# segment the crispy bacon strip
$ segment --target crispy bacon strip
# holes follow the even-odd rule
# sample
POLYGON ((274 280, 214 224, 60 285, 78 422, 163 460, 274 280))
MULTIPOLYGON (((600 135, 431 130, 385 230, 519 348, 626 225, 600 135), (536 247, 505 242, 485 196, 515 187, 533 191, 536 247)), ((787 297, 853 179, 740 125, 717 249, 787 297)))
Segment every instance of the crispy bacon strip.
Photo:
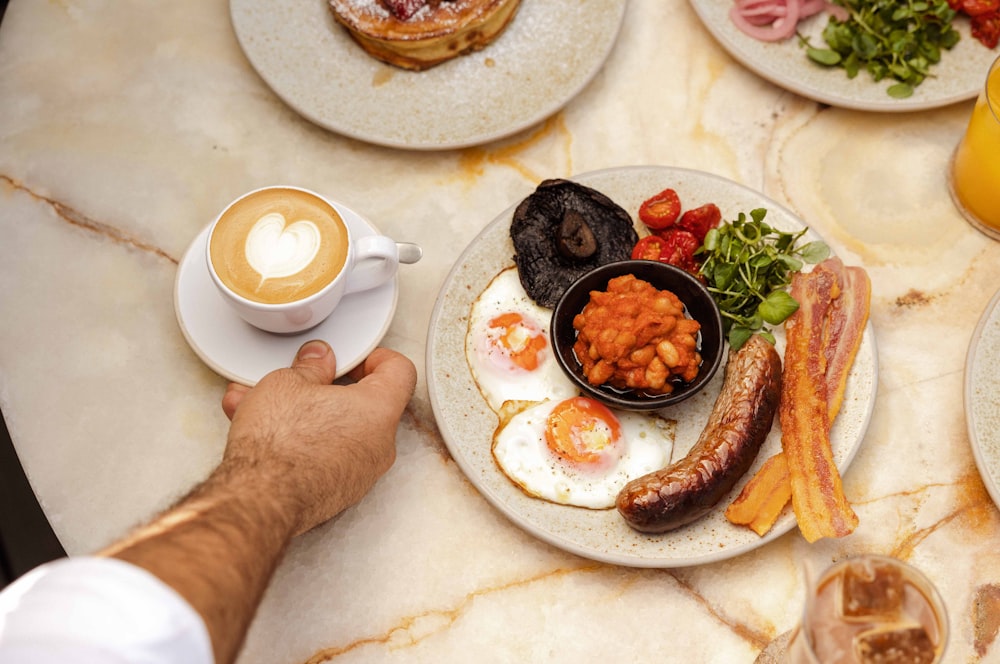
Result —
POLYGON ((840 295, 840 287, 835 272, 818 266, 810 273, 796 273, 792 278, 791 293, 801 306, 786 322, 786 348, 782 395, 779 413, 782 430, 782 445, 789 468, 792 491, 792 501, 800 531, 807 541, 812 542, 824 537, 841 537, 851 533, 859 521, 843 493, 840 475, 833 460, 829 437, 830 423, 826 384, 826 348, 829 337, 828 315, 836 298, 840 295))
POLYGON ((789 471, 784 454, 780 452, 768 458, 760 469, 743 488, 740 494, 726 510, 725 515, 730 522, 739 525, 746 525, 762 536, 769 531, 791 497, 791 485, 789 471))
MULTIPOLYGON (((870 310, 870 279, 862 267, 845 267, 838 258, 830 258, 818 265, 813 272, 828 272, 834 276, 839 287, 839 295, 834 298, 827 311, 825 330, 825 395, 827 407, 828 423, 832 424, 841 407, 849 373, 859 348, 870 310)), ((788 499, 777 505, 780 496, 791 496, 791 483, 784 454, 780 452, 765 463, 725 513, 732 523, 749 526, 760 535, 766 533, 776 521, 788 499)))
POLYGON ((831 258, 822 262, 816 269, 829 269, 837 274, 841 289, 841 295, 834 302, 830 312, 826 353, 826 383, 829 417, 831 424, 839 412, 846 389, 846 385, 850 369, 854 362, 869 315, 871 289, 870 280, 865 270, 859 267, 845 267, 839 259, 831 258))

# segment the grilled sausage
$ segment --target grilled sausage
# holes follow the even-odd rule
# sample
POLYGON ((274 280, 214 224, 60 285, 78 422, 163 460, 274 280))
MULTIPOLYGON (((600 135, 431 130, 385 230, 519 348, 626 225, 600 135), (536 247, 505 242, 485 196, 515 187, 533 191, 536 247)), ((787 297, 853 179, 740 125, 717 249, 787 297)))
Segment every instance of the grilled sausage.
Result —
POLYGON ((781 359, 773 345, 755 334, 738 351, 730 351, 722 388, 706 426, 698 441, 684 458, 666 467, 633 480, 624 486, 617 498, 617 509, 633 529, 648 533, 662 533, 690 523, 710 511, 750 468, 770 430, 779 400, 781 377, 781 359))

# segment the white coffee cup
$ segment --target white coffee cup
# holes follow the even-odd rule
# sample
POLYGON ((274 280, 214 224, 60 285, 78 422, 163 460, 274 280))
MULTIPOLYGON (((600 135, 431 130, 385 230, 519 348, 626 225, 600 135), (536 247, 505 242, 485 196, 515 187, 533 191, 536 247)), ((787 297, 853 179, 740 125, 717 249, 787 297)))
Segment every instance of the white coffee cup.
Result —
POLYGON ((206 245, 206 261, 211 278, 226 302, 248 323, 265 331, 284 334, 300 332, 318 325, 332 313, 344 295, 377 287, 395 275, 399 264, 398 246, 393 239, 378 234, 355 238, 344 216, 349 210, 317 193, 297 186, 266 186, 246 193, 229 204, 212 222, 206 245))

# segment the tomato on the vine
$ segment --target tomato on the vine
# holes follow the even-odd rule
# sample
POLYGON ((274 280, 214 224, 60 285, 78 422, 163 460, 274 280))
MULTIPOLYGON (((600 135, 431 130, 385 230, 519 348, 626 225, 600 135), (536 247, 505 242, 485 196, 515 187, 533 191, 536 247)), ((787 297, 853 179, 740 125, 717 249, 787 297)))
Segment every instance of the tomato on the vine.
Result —
POLYGON ((679 197, 675 190, 668 188, 643 202, 640 207, 638 213, 639 218, 649 229, 658 230, 668 228, 675 223, 681 212, 681 205, 679 197))

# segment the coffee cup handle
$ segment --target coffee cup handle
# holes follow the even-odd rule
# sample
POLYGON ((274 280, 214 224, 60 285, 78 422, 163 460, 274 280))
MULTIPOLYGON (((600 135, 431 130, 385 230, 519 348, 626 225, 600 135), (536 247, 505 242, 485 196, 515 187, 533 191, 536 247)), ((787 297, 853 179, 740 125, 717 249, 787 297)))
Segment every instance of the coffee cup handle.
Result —
POLYGON ((371 235, 359 238, 356 242, 354 248, 354 263, 346 285, 345 293, 350 293, 367 290, 379 286, 395 275, 399 264, 399 251, 396 242, 390 237, 379 235, 371 235))

